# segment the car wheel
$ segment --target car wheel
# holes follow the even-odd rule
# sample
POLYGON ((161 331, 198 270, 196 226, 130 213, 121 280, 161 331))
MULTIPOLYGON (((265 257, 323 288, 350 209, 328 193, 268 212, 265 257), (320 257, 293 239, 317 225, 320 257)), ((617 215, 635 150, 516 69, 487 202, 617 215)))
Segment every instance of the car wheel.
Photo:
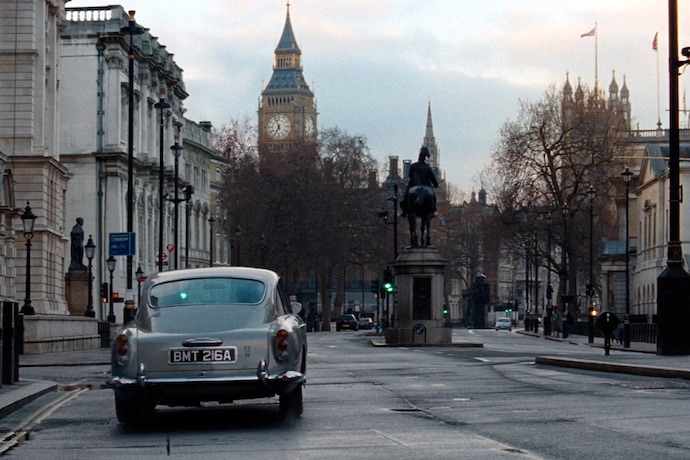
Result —
POLYGON ((300 417, 303 412, 303 385, 301 384, 291 392, 282 394, 279 397, 280 414, 285 417, 300 417))
POLYGON ((336 331, 339 332, 340 332, 342 328, 340 326, 336 326, 336 331))
POLYGON ((135 425, 140 422, 142 414, 142 409, 139 404, 137 398, 120 396, 116 395, 115 398, 116 415, 119 422, 124 425, 135 425))

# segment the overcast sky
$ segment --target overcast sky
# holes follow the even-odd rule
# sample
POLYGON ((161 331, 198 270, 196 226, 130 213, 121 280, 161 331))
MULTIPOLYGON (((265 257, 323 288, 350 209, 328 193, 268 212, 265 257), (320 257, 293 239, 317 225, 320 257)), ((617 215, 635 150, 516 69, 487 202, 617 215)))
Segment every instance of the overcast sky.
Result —
MULTIPOLYGON (((655 129, 659 114, 664 127, 668 127, 668 2, 657 0, 358 0, 290 0, 291 24, 302 52, 303 74, 316 95, 320 128, 338 127, 352 135, 365 135, 373 154, 385 169, 390 155, 413 160, 424 137, 427 105, 430 101, 441 166, 449 182, 467 192, 478 189, 480 171, 487 165, 501 125, 517 116, 520 100, 538 101, 551 83, 561 88, 568 72, 574 88, 579 78, 590 88, 594 85, 596 61, 600 86, 607 90, 614 70, 620 88, 625 76, 631 97, 634 124, 642 129, 655 129), (597 54, 594 37, 580 37, 594 28, 597 23, 597 54), (653 37, 659 32, 658 55, 652 48, 653 37)), ((121 6, 136 10, 136 21, 156 35, 181 67, 189 96, 184 102, 188 119, 211 122, 218 127, 235 118, 251 117, 254 123, 261 91, 271 78, 274 52, 286 18, 286 0, 130 0, 121 6)), ((688 46, 690 7, 679 8, 680 47, 688 46)), ((117 1, 73 0, 66 7, 103 6, 117 1)), ((681 98, 687 83, 681 79, 681 98)))

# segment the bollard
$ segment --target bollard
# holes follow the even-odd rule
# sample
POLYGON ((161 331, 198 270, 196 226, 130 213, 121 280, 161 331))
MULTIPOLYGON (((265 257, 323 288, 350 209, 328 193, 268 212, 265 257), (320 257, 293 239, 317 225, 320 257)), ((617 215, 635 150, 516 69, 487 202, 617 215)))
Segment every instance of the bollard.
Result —
POLYGON ((11 301, 4 301, 2 307, 2 384, 10 385, 14 383, 15 371, 15 353, 14 349, 15 339, 14 314, 11 301))

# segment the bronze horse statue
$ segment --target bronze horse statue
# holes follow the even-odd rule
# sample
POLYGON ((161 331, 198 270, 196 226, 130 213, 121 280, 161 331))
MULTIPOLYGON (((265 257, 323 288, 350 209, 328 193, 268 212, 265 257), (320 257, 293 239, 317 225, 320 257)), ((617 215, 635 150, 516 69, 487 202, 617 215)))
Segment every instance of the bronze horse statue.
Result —
POLYGON ((407 216, 409 225, 410 237, 410 244, 413 246, 423 245, 430 246, 430 222, 434 215, 434 203, 435 195, 432 187, 422 185, 409 188, 409 197, 407 207, 407 216), (418 239, 417 228, 417 218, 421 219, 421 229, 420 227, 421 238, 418 239))

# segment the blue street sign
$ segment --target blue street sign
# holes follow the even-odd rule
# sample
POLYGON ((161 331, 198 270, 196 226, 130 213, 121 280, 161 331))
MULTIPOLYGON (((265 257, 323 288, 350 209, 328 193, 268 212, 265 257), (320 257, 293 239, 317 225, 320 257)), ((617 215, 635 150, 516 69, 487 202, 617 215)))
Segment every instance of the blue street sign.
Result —
POLYGON ((126 256, 135 255, 136 244, 135 243, 135 232, 130 233, 109 233, 109 256, 126 256))

